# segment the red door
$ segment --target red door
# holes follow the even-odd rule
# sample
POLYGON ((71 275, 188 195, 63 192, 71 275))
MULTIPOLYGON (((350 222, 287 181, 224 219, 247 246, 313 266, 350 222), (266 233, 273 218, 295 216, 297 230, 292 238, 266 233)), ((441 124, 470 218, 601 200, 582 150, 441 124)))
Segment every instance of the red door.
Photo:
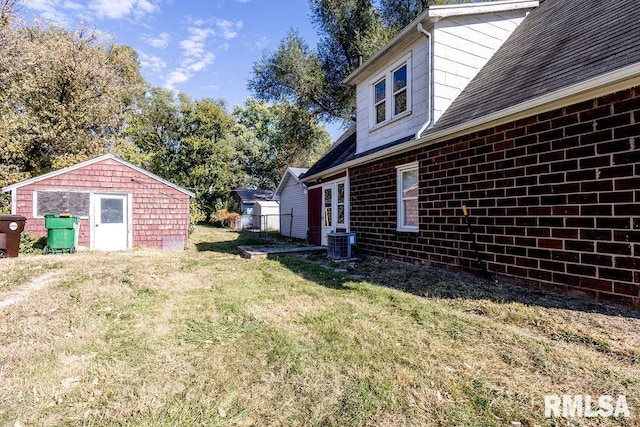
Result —
POLYGON ((309 238, 309 243, 316 245, 321 245, 322 227, 322 187, 308 190, 308 216, 309 238))

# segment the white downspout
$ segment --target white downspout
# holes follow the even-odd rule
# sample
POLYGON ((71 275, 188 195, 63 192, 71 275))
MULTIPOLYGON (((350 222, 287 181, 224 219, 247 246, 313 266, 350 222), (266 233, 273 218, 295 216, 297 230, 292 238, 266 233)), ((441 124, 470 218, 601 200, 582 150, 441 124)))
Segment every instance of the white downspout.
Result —
POLYGON ((424 131, 431 126, 433 119, 433 95, 433 83, 432 60, 432 51, 431 34, 426 30, 424 28, 421 22, 419 22, 416 27, 417 31, 421 32, 426 37, 428 42, 427 62, 427 66, 428 84, 427 82, 428 94, 427 120, 418 131, 415 135, 415 139, 419 139, 424 131))
POLYGON ((17 189, 15 188, 13 189, 12 189, 10 193, 11 197, 11 214, 13 215, 17 215, 17 189))

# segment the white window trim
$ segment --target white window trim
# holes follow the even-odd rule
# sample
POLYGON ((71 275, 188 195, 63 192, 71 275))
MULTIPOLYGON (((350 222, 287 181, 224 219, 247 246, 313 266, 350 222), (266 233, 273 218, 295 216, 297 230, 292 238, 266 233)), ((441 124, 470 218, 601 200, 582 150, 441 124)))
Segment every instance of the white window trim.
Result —
POLYGON ((419 162, 412 162, 412 163, 401 165, 396 167, 397 175, 396 188, 397 186, 397 231, 406 232, 413 232, 417 233, 419 230, 419 226, 408 226, 403 224, 404 212, 404 206, 402 194, 402 173, 414 169, 418 170, 418 187, 419 185, 419 162))
POLYGON ((376 130, 393 122, 411 114, 412 112, 412 53, 411 51, 369 81, 369 88, 371 99, 369 103, 370 113, 370 131, 376 130), (393 113, 395 109, 395 102, 393 86, 393 73, 406 64, 407 68, 406 76, 407 82, 406 88, 407 94, 407 109, 399 114, 395 115, 393 113), (384 79, 385 81, 385 103, 386 112, 384 122, 376 123, 375 85, 384 79))

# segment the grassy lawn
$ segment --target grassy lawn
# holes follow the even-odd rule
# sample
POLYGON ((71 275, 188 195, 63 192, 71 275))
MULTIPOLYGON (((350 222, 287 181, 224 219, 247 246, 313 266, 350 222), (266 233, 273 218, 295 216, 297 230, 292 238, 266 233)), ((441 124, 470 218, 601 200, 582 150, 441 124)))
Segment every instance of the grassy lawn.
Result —
POLYGON ((261 244, 257 237, 200 226, 192 237, 192 249, 183 253, 139 250, 116 253, 81 253, 71 256, 26 256, 0 261, 0 302, 30 281, 49 272, 59 272, 52 284, 11 307, 0 308, 0 425, 34 426, 71 425, 192 426, 304 425, 441 426, 569 426, 566 419, 544 419, 544 394, 625 395, 633 418, 572 420, 571 425, 640 425, 640 320, 631 312, 562 304, 567 299, 522 293, 523 298, 503 287, 489 289, 466 278, 415 269, 375 260, 362 263, 360 272, 368 278, 359 280, 301 259, 249 260, 234 257, 237 244, 261 244))

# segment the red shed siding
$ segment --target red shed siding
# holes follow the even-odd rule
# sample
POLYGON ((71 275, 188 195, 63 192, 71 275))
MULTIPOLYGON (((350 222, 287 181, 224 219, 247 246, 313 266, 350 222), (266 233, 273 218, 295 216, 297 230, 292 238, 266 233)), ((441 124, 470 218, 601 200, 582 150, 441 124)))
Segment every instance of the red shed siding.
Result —
MULTIPOLYGON (((164 237, 182 237, 188 243, 189 209, 189 196, 161 182, 111 159, 108 159, 49 178, 17 189, 16 202, 16 214, 27 216, 26 230, 37 235, 46 235, 43 218, 33 218, 33 191, 54 190, 70 190, 100 193, 126 193, 132 195, 132 238, 134 247, 162 247, 164 237)), ((90 219, 82 219, 79 238, 79 246, 90 246, 90 219)))
POLYGON ((358 235, 358 249, 365 253, 389 257, 402 261, 472 271, 475 257, 461 210, 463 203, 468 206, 481 253, 490 270, 519 284, 558 291, 602 301, 640 308, 640 87, 523 119, 351 169, 351 227, 358 235), (419 160, 419 233, 396 232, 396 166, 419 160))

